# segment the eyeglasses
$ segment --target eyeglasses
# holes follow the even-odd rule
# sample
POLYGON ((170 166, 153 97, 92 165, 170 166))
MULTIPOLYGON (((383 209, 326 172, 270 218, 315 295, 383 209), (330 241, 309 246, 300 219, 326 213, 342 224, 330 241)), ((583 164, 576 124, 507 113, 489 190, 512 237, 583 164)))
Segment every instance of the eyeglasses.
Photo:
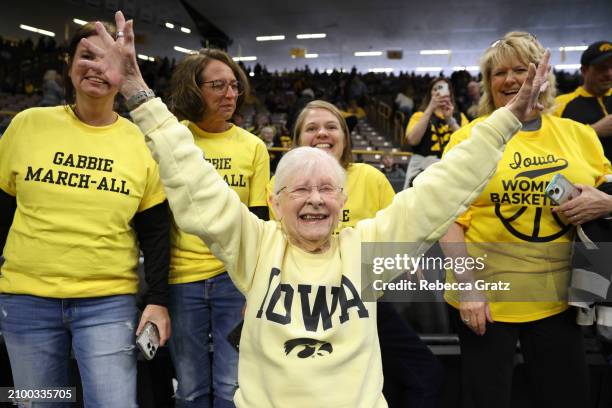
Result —
POLYGON ((220 95, 224 95, 227 93, 228 87, 231 87, 232 91, 238 95, 242 95, 245 90, 244 86, 241 82, 237 81, 217 80, 213 80, 211 81, 204 81, 199 84, 202 85, 207 85, 216 93, 220 95))
POLYGON ((281 188, 277 193, 278 195, 285 190, 291 198, 296 199, 304 199, 310 196, 315 188, 321 196, 325 198, 333 198, 339 195, 343 191, 343 187, 337 187, 332 185, 326 184, 327 185, 315 186, 299 186, 290 188, 287 186, 281 188))

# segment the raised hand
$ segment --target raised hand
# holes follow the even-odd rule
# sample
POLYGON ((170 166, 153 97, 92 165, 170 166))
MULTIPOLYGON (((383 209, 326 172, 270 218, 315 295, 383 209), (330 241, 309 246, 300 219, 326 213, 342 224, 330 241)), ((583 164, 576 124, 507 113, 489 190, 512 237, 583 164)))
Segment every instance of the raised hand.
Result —
POLYGON ((440 96, 436 93, 433 93, 429 104, 427 108, 427 110, 431 113, 432 113, 437 109, 444 108, 445 104, 450 102, 450 98, 447 96, 440 96))
POLYGON ((538 102, 538 98, 541 92, 545 91, 548 86, 547 76, 549 71, 550 51, 546 50, 537 68, 532 62, 529 65, 527 78, 514 98, 511 99, 506 106, 519 120, 523 122, 534 119, 537 114, 543 110, 543 106, 538 102))
POLYGON ((143 90, 148 88, 142 77, 137 63, 134 43, 133 20, 126 21, 121 11, 117 11, 115 17, 117 32, 117 38, 115 41, 100 22, 95 22, 97 35, 102 39, 102 46, 98 46, 94 44, 86 38, 81 40, 81 44, 89 51, 97 57, 92 60, 88 60, 82 59, 77 62, 79 66, 94 70, 103 74, 111 84, 118 86, 120 91, 126 99, 138 91, 143 90))

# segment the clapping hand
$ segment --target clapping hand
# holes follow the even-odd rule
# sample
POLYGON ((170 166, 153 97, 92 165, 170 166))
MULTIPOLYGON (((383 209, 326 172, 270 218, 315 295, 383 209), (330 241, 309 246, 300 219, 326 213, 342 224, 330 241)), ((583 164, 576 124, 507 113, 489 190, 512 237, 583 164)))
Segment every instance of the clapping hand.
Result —
POLYGON ((533 119, 534 115, 545 109, 538 101, 539 94, 547 89, 548 85, 547 75, 549 71, 550 51, 546 50, 537 68, 532 62, 529 65, 527 78, 514 98, 511 99, 506 106, 521 122, 524 122, 533 119))
POLYGON ((139 90, 143 90, 148 88, 142 77, 137 63, 134 42, 133 20, 126 21, 121 11, 117 11, 115 15, 117 34, 116 40, 108 33, 103 25, 99 22, 95 23, 97 35, 102 39, 102 46, 97 46, 86 38, 81 40, 81 44, 97 58, 90 60, 82 59, 77 62, 79 66, 91 69, 104 75, 111 84, 119 87, 121 93, 127 99, 139 90))

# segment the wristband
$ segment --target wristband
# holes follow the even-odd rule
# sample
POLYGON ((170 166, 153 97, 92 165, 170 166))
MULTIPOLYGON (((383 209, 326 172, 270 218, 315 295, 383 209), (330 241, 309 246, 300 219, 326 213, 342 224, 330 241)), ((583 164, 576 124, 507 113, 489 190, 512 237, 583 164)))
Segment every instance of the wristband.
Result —
POLYGON ((151 99, 155 98, 155 95, 153 91, 149 89, 141 90, 132 95, 126 102, 126 106, 129 111, 132 111, 138 107, 142 104, 151 99))

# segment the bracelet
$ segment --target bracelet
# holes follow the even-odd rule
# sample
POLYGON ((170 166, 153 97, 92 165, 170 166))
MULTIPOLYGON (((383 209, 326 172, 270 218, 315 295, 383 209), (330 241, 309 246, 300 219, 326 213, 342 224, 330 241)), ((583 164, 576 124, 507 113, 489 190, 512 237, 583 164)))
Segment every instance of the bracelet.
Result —
POLYGON ((147 101, 156 97, 154 93, 150 88, 145 90, 141 90, 132 95, 129 99, 126 100, 126 106, 129 111, 132 111, 147 101))

